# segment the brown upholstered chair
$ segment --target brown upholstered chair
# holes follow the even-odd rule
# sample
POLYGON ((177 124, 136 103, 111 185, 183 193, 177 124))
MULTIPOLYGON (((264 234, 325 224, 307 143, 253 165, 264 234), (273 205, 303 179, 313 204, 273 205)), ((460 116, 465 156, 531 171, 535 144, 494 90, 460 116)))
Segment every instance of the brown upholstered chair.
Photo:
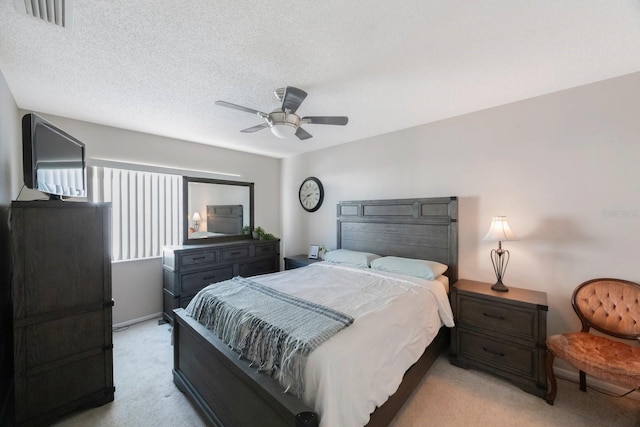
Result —
POLYGON ((640 340, 640 284, 618 279, 601 278, 584 282, 573 291, 572 305, 582 323, 582 331, 551 336, 547 338, 546 371, 550 386, 546 400, 549 404, 553 405, 557 392, 557 384, 553 369, 553 362, 555 357, 565 360, 580 371, 580 389, 586 392, 586 374, 633 389, 640 387, 640 348, 620 341, 589 333, 590 327, 604 334, 622 339, 640 340))

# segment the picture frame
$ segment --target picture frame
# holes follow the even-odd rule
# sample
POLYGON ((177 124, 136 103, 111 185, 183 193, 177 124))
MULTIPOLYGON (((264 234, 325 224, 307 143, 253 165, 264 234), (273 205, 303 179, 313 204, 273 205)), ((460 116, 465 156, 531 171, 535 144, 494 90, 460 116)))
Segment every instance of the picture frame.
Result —
POLYGON ((319 249, 319 245, 310 245, 308 254, 308 258, 311 259, 318 259, 319 249))

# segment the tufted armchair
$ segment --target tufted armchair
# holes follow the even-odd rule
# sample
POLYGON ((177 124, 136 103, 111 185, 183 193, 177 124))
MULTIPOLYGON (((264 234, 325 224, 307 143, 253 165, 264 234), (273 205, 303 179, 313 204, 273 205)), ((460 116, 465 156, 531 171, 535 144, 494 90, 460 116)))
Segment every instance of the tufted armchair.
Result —
POLYGON ((589 333, 590 327, 608 336, 637 341, 640 337, 640 284, 618 279, 601 278, 584 282, 573 291, 572 305, 582 323, 582 332, 566 333, 547 337, 546 370, 550 385, 546 400, 552 406, 557 393, 557 384, 553 369, 553 362, 555 357, 565 360, 580 371, 580 389, 586 392, 586 374, 634 389, 640 387, 640 348, 620 341, 589 333))

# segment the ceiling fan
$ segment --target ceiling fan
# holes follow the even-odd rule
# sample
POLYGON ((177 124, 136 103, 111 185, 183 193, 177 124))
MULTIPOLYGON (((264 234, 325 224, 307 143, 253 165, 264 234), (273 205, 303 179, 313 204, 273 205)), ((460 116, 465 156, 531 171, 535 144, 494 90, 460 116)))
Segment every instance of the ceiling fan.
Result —
POLYGON ((295 135, 301 140, 309 139, 313 136, 299 126, 302 124, 311 124, 344 125, 348 124, 348 117, 344 116, 309 116, 301 117, 295 113, 308 94, 305 91, 291 86, 277 89, 274 93, 277 98, 282 103, 280 108, 276 109, 270 113, 266 113, 224 101, 217 100, 215 104, 221 106, 235 109, 251 113, 263 118, 266 122, 240 131, 246 133, 252 133, 265 128, 270 128, 273 134, 280 138, 287 138, 295 135))

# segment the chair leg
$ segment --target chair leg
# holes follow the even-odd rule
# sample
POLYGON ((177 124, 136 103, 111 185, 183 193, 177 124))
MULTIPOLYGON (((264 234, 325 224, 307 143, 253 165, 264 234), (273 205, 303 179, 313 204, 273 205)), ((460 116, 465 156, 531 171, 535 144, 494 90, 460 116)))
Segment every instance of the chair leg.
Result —
POLYGON ((551 405, 553 405, 557 394, 557 384, 555 376, 553 369, 553 363, 555 355, 551 350, 547 349, 545 363, 546 373, 549 383, 549 387, 548 392, 546 396, 546 402, 551 405))
POLYGON ((579 371, 580 379, 580 390, 584 392, 586 392, 586 376, 585 372, 581 371, 579 371))

